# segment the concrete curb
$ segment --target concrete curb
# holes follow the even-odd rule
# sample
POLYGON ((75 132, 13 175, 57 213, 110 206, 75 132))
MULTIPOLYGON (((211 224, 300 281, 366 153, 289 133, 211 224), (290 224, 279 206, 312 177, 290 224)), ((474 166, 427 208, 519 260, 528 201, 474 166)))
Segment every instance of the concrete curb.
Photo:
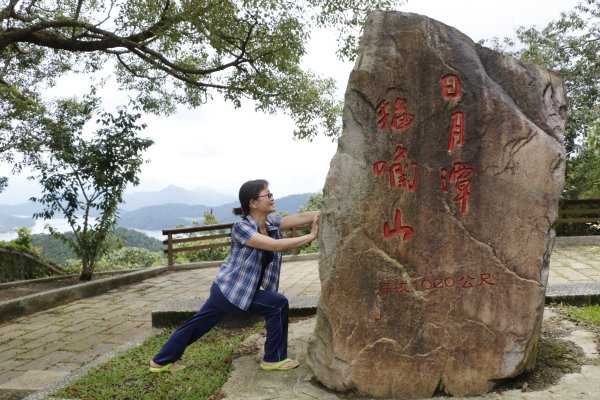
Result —
MULTIPOLYGON (((197 313, 205 300, 201 298, 178 298, 163 303, 158 306, 156 310, 152 311, 151 318, 153 328, 164 328, 178 326, 197 313)), ((316 313, 319 296, 299 296, 289 298, 289 316, 304 316, 313 315, 316 313)), ((219 323, 219 325, 229 327, 239 327, 251 325, 261 320, 261 316, 244 313, 240 312, 227 315, 219 323)))
MULTIPOLYGON (((19 287, 37 283, 41 283, 50 282, 67 278, 71 278, 81 276, 78 274, 70 274, 68 275, 60 275, 48 277, 32 279, 15 281, 0 283, 0 290, 19 287)), ((137 268, 139 269, 123 270, 105 271, 93 273, 95 278, 107 276, 121 275, 123 274, 135 272, 144 269, 142 268, 137 268)))
POLYGON ((568 305, 579 306, 585 305, 600 304, 600 282, 584 282, 580 283, 558 284, 546 286, 546 304, 556 303, 560 303, 568 305))
POLYGON ((578 245, 596 245, 600 246, 600 236, 559 236, 561 237, 556 237, 555 242, 556 245, 563 245, 567 246, 578 245))

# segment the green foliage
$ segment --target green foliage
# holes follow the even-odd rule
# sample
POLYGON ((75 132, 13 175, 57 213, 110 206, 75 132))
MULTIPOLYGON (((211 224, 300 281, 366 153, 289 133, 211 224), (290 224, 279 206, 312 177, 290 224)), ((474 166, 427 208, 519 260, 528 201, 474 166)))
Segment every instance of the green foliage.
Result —
POLYGON ((582 145, 577 145, 575 154, 570 157, 567 166, 565 187, 564 190, 564 197, 568 199, 596 199, 600 198, 600 147, 596 148, 584 144, 582 145))
POLYGON ((128 229, 121 227, 119 227, 108 236, 114 237, 119 241, 123 247, 138 247, 146 249, 152 251, 161 251, 165 248, 161 241, 149 236, 146 234, 132 229, 128 229))
MULTIPOLYGON (((347 0, 310 1, 302 2, 286 0, 210 1, 205 0, 100 2, 65 2, 61 0, 23 0, 3 3, 0 9, 0 107, 3 111, 0 117, 0 159, 9 162, 15 160, 15 154, 37 146, 37 132, 49 108, 40 94, 57 84, 59 78, 67 73, 88 77, 93 85, 100 86, 113 79, 126 96, 140 104, 144 112, 167 114, 174 112, 179 104, 197 108, 218 94, 239 108, 244 100, 250 100, 258 111, 271 113, 281 110, 296 121, 295 135, 300 138, 313 138, 319 131, 335 138, 339 133, 340 104, 336 99, 333 79, 320 78, 300 65, 312 29, 332 27, 338 31, 339 57, 354 58, 357 39, 369 11, 378 8, 398 7, 404 0, 365 0, 358 2, 347 0)), ((0 190, 5 184, 5 178, 0 178, 0 190)))
MULTIPOLYGON (((106 240, 109 252, 118 250, 123 247, 134 247, 143 248, 153 252, 161 252, 164 247, 161 241, 150 237, 144 233, 123 228, 119 228, 110 232, 106 240)), ((67 264, 67 260, 73 260, 76 256, 72 251, 70 247, 61 240, 46 234, 37 234, 32 236, 33 245, 40 249, 40 253, 44 258, 52 261, 56 264, 63 265, 67 264)), ((70 261, 68 264, 72 266, 77 265, 79 270, 72 270, 72 274, 81 271, 81 262, 76 262, 70 261)), ((74 239, 75 235, 71 232, 66 232, 65 235, 74 239)))
POLYGON ((516 57, 524 61, 545 66, 556 71, 564 78, 569 101, 567 126, 565 132, 565 144, 568 155, 565 192, 563 197, 569 199, 598 197, 600 193, 600 57, 600 0, 583 0, 571 11, 562 13, 559 18, 542 28, 532 27, 520 27, 516 33, 516 42, 509 38, 488 41, 498 50, 516 57))
POLYGON ((31 229, 27 228, 17 228, 18 237, 8 242, 0 241, 0 246, 24 252, 29 254, 37 258, 40 258, 40 262, 48 262, 47 260, 41 259, 41 249, 32 245, 33 241, 31 233, 31 229))
POLYGON ((124 108, 119 109, 116 115, 98 110, 98 102, 93 93, 82 100, 70 99, 58 101, 52 113, 44 118, 44 125, 39 133, 40 137, 35 147, 28 150, 21 164, 33 167, 33 178, 42 185, 42 196, 30 199, 45 206, 42 212, 34 214, 34 218, 51 219, 57 213, 62 214, 69 224, 75 236, 68 236, 47 225, 52 235, 64 241, 82 261, 81 280, 91 279, 96 263, 101 255, 107 250, 105 240, 107 235, 116 223, 118 206, 122 201, 124 190, 128 184, 138 185, 139 181, 137 175, 143 162, 142 153, 152 144, 151 140, 139 138, 138 134, 145 126, 136 124, 140 114, 131 114, 124 108), (90 138, 84 132, 85 125, 95 115, 99 116, 96 122, 99 126, 90 138))
POLYGON ((175 374, 167 374, 155 375, 148 372, 148 362, 166 341, 172 332, 168 331, 149 339, 142 345, 120 354, 59 391, 50 395, 54 397, 103 400, 104 399, 137 399, 142 398, 146 400, 171 399, 189 400, 208 399, 221 388, 226 381, 232 369, 232 363, 241 342, 251 335, 264 330, 264 324, 260 323, 250 328, 237 331, 231 331, 215 328, 187 349, 181 361, 187 368, 175 374))
POLYGON ((312 211, 317 211, 321 209, 323 204, 323 193, 321 190, 320 192, 312 194, 309 198, 306 203, 301 205, 299 208, 299 212, 312 211))
POLYGON ((583 322, 588 323, 594 325, 600 326, 600 305, 596 304, 594 305, 590 305, 578 307, 574 306, 562 305, 557 306, 559 312, 566 316, 573 321, 578 322, 583 322))
MULTIPOLYGON (((312 211, 318 211, 322 208, 323 202, 323 191, 311 195, 305 204, 302 204, 299 208, 299 212, 312 211)), ((319 252, 318 241, 319 240, 315 240, 310 243, 300 248, 300 254, 310 254, 319 252)))
POLYGON ((97 271, 104 271, 142 268, 159 265, 166 265, 166 260, 162 252, 153 252, 144 248, 130 247, 124 247, 110 252, 102 257, 97 266, 97 271))
MULTIPOLYGON (((34 234, 32 237, 32 242, 34 246, 40 248, 41 254, 44 258, 51 260, 57 264, 64 265, 66 260, 75 258, 76 256, 68 245, 59 239, 47 234, 34 234)), ((65 233, 68 235, 73 235, 73 233, 65 233)))
POLYGON ((18 228, 17 231, 17 238, 12 241, 13 242, 17 245, 25 249, 30 250, 32 249, 32 242, 31 229, 25 228, 18 228))

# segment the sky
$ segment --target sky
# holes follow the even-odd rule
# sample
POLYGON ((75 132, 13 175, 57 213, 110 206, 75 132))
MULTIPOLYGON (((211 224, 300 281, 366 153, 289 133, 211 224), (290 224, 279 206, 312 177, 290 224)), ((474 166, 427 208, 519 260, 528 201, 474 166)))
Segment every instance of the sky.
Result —
MULTIPOLYGON (((269 180, 271 191, 278 196, 319 191, 324 185, 330 162, 338 146, 330 138, 318 137, 311 142, 293 139, 294 122, 282 113, 273 115, 258 113, 250 104, 237 109, 215 97, 215 100, 195 110, 182 109, 170 117, 144 117, 148 127, 143 133, 156 142, 147 152, 145 157, 151 161, 142 167, 139 186, 130 188, 127 192, 156 191, 172 184, 187 189, 205 188, 235 196, 241 184, 247 180, 261 178, 269 180)), ((422 14, 458 29, 475 41, 495 37, 513 36, 519 26, 542 26, 558 18, 561 12, 571 10, 578 2, 571 0, 507 0, 490 2, 478 0, 410 0, 398 10, 422 14)), ((339 100, 343 98, 352 63, 339 61, 335 56, 336 44, 334 33, 326 31, 314 32, 308 45, 304 66, 325 77, 333 77, 337 82, 339 100)), ((24 203, 30 197, 38 194, 37 186, 23 176, 10 176, 9 187, 0 194, 0 204, 24 203)), ((0 176, 10 175, 10 166, 0 164, 0 176)), ((79 81, 66 79, 65 85, 76 89, 79 81)))

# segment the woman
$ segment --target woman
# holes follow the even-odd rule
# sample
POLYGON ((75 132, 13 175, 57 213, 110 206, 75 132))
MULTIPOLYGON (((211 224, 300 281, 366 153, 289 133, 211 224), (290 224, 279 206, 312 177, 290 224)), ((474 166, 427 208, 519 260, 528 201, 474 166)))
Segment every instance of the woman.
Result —
POLYGON ((240 207, 234 209, 234 214, 241 216, 241 220, 233 225, 231 233, 231 254, 221 267, 211 287, 209 298, 197 313, 174 332, 159 352, 150 362, 150 371, 158 373, 163 372, 177 372, 185 367, 175 363, 181 357, 187 346, 197 340, 214 327, 225 314, 241 310, 250 313, 264 315, 266 322, 265 354, 260 366, 264 370, 288 370, 299 366, 299 361, 287 358, 288 300, 278 291, 282 251, 294 249, 310 242, 318 237, 319 221, 319 211, 313 211, 282 217, 271 214, 275 211, 273 195, 269 190, 267 180, 253 180, 242 184, 239 193, 240 207), (311 232, 303 236, 291 238, 281 238, 280 230, 312 222, 311 232))

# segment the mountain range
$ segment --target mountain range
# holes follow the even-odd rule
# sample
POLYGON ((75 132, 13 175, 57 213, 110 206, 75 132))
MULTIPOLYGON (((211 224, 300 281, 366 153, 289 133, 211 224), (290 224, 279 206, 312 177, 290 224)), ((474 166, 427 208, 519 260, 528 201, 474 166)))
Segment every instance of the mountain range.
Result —
POLYGON ((152 192, 135 192, 124 196, 124 203, 121 208, 126 211, 136 210, 145 207, 149 206, 173 203, 178 203, 191 205, 200 204, 207 206, 216 206, 231 202, 236 200, 236 196, 224 194, 207 188, 200 187, 192 190, 188 190, 174 185, 170 185, 161 190, 152 192))
MULTIPOLYGON (((227 223, 236 221, 238 217, 232 215, 232 209, 239 206, 238 201, 230 196, 209 190, 200 189, 188 190, 175 186, 169 186, 157 192, 140 192, 127 195, 121 209, 118 226, 127 228, 145 230, 159 230, 173 228, 179 225, 190 226, 194 220, 202 224, 204 212, 211 211, 219 223, 227 223), (215 205, 220 201, 225 201, 219 205, 215 205)), ((19 227, 30 227, 34 224, 33 219, 27 217, 41 210, 41 206, 33 202, 13 205, 0 205, 0 233, 12 231, 19 227)), ((277 211, 292 214, 298 212, 299 207, 307 202, 311 193, 289 195, 275 200, 277 211)))

